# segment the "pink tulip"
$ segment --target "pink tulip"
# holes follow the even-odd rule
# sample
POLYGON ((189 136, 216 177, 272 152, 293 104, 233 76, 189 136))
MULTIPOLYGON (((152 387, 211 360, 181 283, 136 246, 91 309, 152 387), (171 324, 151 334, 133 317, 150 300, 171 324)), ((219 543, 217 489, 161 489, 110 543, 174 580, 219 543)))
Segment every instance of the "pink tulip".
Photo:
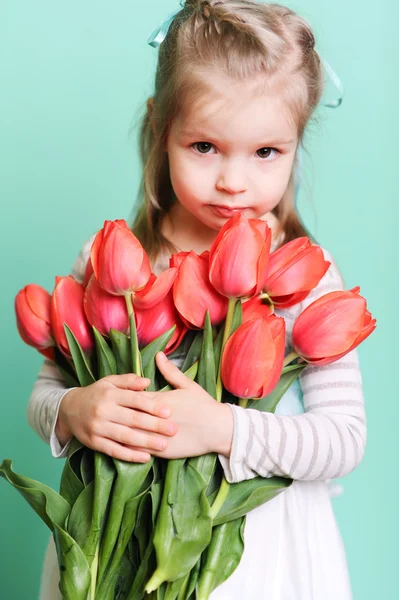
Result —
POLYGON ((187 329, 175 307, 173 299, 173 292, 171 288, 166 295, 158 304, 154 305, 149 309, 142 309, 136 308, 135 312, 137 327, 137 333, 140 345, 145 346, 167 331, 176 324, 176 329, 171 339, 168 343, 165 350, 165 354, 169 354, 175 350, 180 344, 187 330, 187 329))
POLYGON ((284 245, 270 255, 266 284, 265 290, 279 308, 287 308, 300 302, 309 295, 310 291, 316 287, 330 266, 330 262, 325 260, 323 252, 319 246, 313 245, 307 237, 302 237, 293 240, 284 245))
POLYGON ((152 274, 146 286, 135 294, 134 299, 134 304, 136 308, 145 309, 149 309, 158 304, 164 299, 169 292, 176 278, 178 270, 177 268, 169 268, 160 274, 158 277, 152 274))
POLYGON ((295 322, 292 333, 293 346, 296 352, 309 363, 320 365, 330 364, 342 357, 355 348, 376 329, 376 319, 373 319, 367 308, 365 299, 359 295, 360 288, 356 287, 349 291, 337 291, 326 294, 308 306, 299 316, 295 322))
POLYGON ((150 264, 146 253, 139 241, 134 235, 124 220, 117 220, 113 221, 105 221, 104 226, 97 234, 91 249, 91 260, 94 272, 102 288, 113 295, 123 295, 141 290, 147 283, 151 274, 150 264))
POLYGON ((211 247, 209 261, 210 266, 209 273, 209 278, 212 284, 219 293, 230 298, 237 298, 247 296, 257 296, 263 288, 266 281, 271 241, 271 230, 265 221, 246 219, 240 213, 227 221, 220 231, 211 247))
POLYGON ((51 302, 51 295, 44 289, 40 286, 35 284, 29 284, 22 289, 17 295, 15 299, 15 308, 17 323, 17 327, 23 341, 27 344, 34 347, 40 351, 47 349, 54 345, 54 339, 52 334, 50 310, 51 302))
POLYGON ((70 350, 64 330, 64 322, 72 330, 77 340, 80 344, 83 350, 88 352, 92 349, 93 345, 92 333, 84 311, 84 289, 83 285, 79 283, 71 275, 66 277, 56 277, 56 282, 51 301, 51 323, 55 339, 58 346, 65 356, 70 357, 70 350))
POLYGON ((261 398, 269 394, 274 388, 279 380, 283 366, 285 346, 285 322, 283 318, 270 315, 271 316, 253 318, 242 324, 231 336, 227 342, 223 353, 221 374, 223 383, 226 389, 234 395, 240 398, 261 398))
POLYGON ((89 259, 86 265, 83 283, 84 288, 86 288, 90 280, 90 279, 94 272, 93 267, 90 256, 89 259))
POLYGON ((107 293, 101 286, 93 273, 86 288, 84 296, 84 310, 89 323, 93 326, 103 335, 109 337, 111 328, 115 329, 127 335, 130 328, 125 298, 122 296, 117 296, 107 293))
POLYGON ((192 251, 183 257, 178 268, 178 273, 175 280, 173 288, 173 294, 175 305, 183 321, 189 329, 203 329, 206 310, 209 309, 211 321, 214 325, 218 324, 226 317, 228 305, 228 300, 214 289, 210 282, 208 277, 209 269, 209 258, 206 256, 200 256, 192 251))

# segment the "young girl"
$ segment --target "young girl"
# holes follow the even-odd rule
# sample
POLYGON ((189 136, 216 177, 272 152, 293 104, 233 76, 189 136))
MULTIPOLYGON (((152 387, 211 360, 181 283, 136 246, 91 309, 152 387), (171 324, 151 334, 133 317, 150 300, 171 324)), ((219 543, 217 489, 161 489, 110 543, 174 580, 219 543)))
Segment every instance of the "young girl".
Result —
MULTIPOLYGON (((66 389, 54 364, 45 361, 31 395, 28 411, 29 423, 50 446, 53 457, 65 457, 73 435, 87 446, 126 461, 147 461, 151 455, 168 458, 187 457, 216 451, 229 483, 256 477, 286 476, 296 480, 285 492, 247 514, 244 555, 234 574, 211 594, 212 600, 349 600, 351 593, 344 548, 331 505, 327 481, 353 471, 362 459, 366 440, 366 424, 357 352, 353 351, 335 363, 321 367, 307 366, 296 387, 285 394, 274 415, 217 402, 179 371, 183 357, 170 361, 160 354, 156 357, 160 369, 175 391, 152 393, 143 391, 149 381, 132 375, 110 376, 87 387, 66 389)), ((160 28, 161 41, 154 96, 148 100, 141 132, 144 201, 132 229, 148 252, 156 275, 166 269, 171 252, 194 250, 197 254, 208 249, 226 220, 238 211, 247 217, 266 219, 273 230, 273 250, 288 241, 307 234, 294 209, 293 193, 296 159, 306 126, 320 100, 323 86, 323 70, 308 23, 289 9, 275 4, 259 4, 245 0, 209 1, 188 0, 172 21, 160 28)), ((293 323, 304 308, 324 293, 344 288, 341 276, 328 251, 324 253, 332 265, 315 290, 301 304, 276 312, 287 320, 287 352, 293 323)), ((42 579, 41 600, 59 599, 58 569, 54 546, 51 538, 42 579)), ((85 243, 72 272, 82 282, 94 235, 85 243)))

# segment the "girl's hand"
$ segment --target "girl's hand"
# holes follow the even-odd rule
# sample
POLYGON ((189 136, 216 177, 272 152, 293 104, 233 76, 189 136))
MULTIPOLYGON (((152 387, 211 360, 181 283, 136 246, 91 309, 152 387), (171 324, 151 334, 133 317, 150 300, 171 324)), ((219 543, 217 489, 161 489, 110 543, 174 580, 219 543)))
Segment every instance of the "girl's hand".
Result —
POLYGON ((169 418, 171 410, 161 398, 154 399, 154 393, 142 393, 151 380, 131 374, 107 376, 86 387, 71 389, 63 398, 60 405, 56 434, 61 441, 59 434, 66 440, 73 435, 84 445, 118 459, 131 462, 147 462, 155 452, 165 448, 169 437, 174 435, 178 428, 169 418))
POLYGON ((233 432, 233 419, 232 412, 228 405, 219 403, 199 385, 191 380, 185 375, 162 353, 158 353, 156 357, 157 366, 167 381, 176 389, 168 392, 142 392, 145 396, 149 395, 158 402, 171 408, 171 418, 177 425, 178 433, 168 440, 167 447, 162 451, 150 451, 154 455, 169 459, 189 457, 215 452, 228 456, 230 455, 233 432))

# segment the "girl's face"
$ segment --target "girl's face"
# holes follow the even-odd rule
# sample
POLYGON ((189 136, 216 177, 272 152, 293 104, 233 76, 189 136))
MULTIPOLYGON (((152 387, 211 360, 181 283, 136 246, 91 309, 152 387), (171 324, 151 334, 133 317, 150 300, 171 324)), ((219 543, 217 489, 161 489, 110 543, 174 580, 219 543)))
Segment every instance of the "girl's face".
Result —
POLYGON ((190 106, 172 122, 167 142, 171 182, 178 201, 184 211, 188 211, 201 225, 213 230, 219 230, 227 220, 239 210, 246 218, 259 218, 267 214, 278 204, 288 185, 298 143, 296 126, 291 119, 288 111, 277 94, 260 92, 256 82, 245 84, 219 77, 210 81, 211 92, 200 100, 190 106))

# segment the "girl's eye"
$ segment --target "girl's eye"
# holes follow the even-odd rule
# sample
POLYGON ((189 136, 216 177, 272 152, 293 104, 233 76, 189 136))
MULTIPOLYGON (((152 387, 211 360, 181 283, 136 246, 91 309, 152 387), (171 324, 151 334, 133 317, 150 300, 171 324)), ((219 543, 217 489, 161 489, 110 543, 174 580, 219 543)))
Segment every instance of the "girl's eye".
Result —
POLYGON ((212 144, 207 142, 197 142, 193 144, 193 147, 198 150, 201 154, 205 154, 209 153, 210 149, 212 149, 212 144))
POLYGON ((279 152, 278 150, 273 148, 269 148, 265 147, 258 150, 257 149, 257 154, 261 159, 269 158, 270 154, 270 152, 279 152))

